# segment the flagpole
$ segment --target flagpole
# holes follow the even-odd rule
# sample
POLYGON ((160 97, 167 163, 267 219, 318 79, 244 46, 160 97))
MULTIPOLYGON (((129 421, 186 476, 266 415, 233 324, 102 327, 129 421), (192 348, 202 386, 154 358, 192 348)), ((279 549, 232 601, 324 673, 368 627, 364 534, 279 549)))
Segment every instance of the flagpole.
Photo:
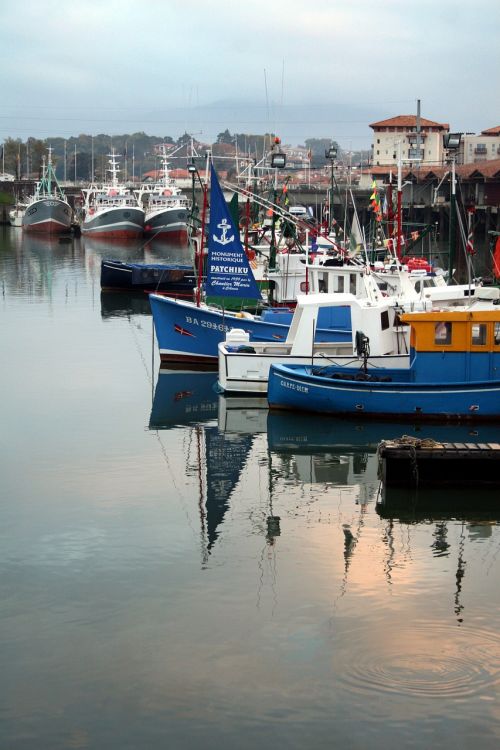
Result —
POLYGON ((389 176, 389 180, 387 192, 387 201, 388 205, 387 216, 387 224, 388 236, 392 239, 393 231, 393 207, 392 184, 392 180, 393 174, 391 169, 389 176))
POLYGON ((396 252, 398 261, 401 261, 401 246, 402 224, 402 163, 401 140, 398 144, 397 185, 397 239, 396 252))
POLYGON ((201 235, 199 252, 198 263, 198 281, 196 293, 196 306, 200 308, 201 300, 201 288, 203 268, 203 257, 204 245, 205 227, 208 198, 208 183, 202 184, 203 190, 203 202, 201 224, 201 235))

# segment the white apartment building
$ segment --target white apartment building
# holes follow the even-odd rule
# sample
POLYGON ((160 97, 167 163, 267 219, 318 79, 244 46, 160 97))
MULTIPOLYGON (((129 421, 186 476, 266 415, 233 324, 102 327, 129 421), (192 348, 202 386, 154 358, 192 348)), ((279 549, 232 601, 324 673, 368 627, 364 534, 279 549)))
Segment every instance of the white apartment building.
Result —
POLYGON ((468 164, 500 159, 500 125, 489 129, 484 130, 478 135, 467 133, 463 134, 458 160, 459 163, 468 164))
POLYGON ((374 131, 372 149, 372 165, 377 166, 398 165, 398 150, 401 145, 401 158, 406 163, 413 161, 424 165, 441 164, 444 156, 442 135, 449 132, 449 125, 445 123, 438 123, 421 117, 417 120, 416 115, 400 115, 395 117, 369 124, 374 131))

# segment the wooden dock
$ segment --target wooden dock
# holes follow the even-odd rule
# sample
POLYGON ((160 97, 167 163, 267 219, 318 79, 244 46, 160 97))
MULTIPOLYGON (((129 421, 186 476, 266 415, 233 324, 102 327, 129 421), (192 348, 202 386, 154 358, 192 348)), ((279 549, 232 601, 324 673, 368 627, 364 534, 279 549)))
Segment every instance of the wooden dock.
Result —
POLYGON ((461 485, 473 486, 500 485, 500 443, 462 443, 440 442, 429 439, 420 439, 404 436, 398 439, 381 442, 378 447, 379 465, 379 476, 385 486, 408 486, 461 485))

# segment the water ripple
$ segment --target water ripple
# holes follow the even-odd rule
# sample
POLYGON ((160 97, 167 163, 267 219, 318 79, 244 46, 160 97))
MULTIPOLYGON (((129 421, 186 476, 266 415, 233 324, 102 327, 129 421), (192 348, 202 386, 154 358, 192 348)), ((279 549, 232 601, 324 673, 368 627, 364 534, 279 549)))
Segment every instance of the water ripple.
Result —
POLYGON ((351 650, 349 663, 345 665, 340 679, 356 692, 377 690, 384 693, 404 696, 447 699, 461 699, 470 698, 500 685, 500 638, 497 633, 478 627, 453 630, 438 623, 428 623, 420 626, 400 627, 392 634, 388 630, 383 636, 383 642, 378 649, 373 639, 365 638, 351 650))

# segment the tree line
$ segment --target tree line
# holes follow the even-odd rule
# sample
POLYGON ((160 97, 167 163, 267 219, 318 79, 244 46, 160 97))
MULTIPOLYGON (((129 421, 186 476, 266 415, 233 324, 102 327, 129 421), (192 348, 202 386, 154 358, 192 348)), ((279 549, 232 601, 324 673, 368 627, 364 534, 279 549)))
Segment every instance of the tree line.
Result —
MULTIPOLYGON (((19 179, 39 177, 49 146, 52 150, 52 159, 57 178, 62 181, 101 181, 107 179, 108 157, 112 148, 119 158, 120 178, 140 180, 147 173, 161 168, 158 146, 163 143, 169 145, 169 160, 171 168, 185 168, 194 156, 197 165, 202 165, 207 148, 211 149, 216 168, 223 169, 230 174, 236 171, 235 153, 255 163, 259 162, 272 148, 276 138, 274 133, 256 134, 240 133, 232 134, 227 129, 217 135, 216 141, 209 145, 200 142, 186 132, 175 140, 170 136, 147 135, 143 132, 111 136, 106 134, 91 135, 83 134, 65 139, 59 136, 43 139, 31 137, 24 141, 18 138, 6 138, 3 144, 2 168, 19 179)), ((306 140, 303 146, 309 154, 312 168, 322 167, 326 162, 325 151, 332 144, 329 139, 311 138, 306 140)))

